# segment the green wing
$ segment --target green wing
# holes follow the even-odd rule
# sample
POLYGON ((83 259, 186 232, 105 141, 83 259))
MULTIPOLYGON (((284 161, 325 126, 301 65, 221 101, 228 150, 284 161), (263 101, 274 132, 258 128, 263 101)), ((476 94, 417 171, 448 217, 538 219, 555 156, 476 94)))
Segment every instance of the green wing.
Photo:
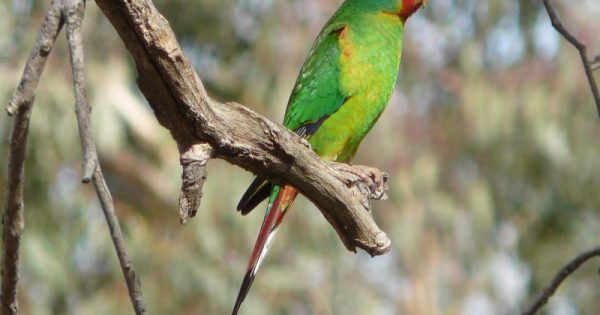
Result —
MULTIPOLYGON (((339 35, 345 26, 341 24, 331 24, 326 26, 317 39, 311 50, 307 59, 301 70, 289 100, 284 119, 284 125, 304 138, 308 138, 315 133, 324 120, 340 108, 348 96, 343 94, 340 89, 340 67, 339 62, 341 51, 339 43, 339 35)), ((248 213, 271 194, 272 185, 258 176, 246 191, 238 204, 237 209, 244 215, 248 213)))
POLYGON ((311 50, 307 59, 301 70, 289 100, 283 124, 290 129, 307 138, 315 132, 323 121, 341 107, 347 97, 340 89, 340 58, 341 50, 339 42, 339 35, 345 27, 342 23, 325 26, 324 31, 320 34, 311 50))

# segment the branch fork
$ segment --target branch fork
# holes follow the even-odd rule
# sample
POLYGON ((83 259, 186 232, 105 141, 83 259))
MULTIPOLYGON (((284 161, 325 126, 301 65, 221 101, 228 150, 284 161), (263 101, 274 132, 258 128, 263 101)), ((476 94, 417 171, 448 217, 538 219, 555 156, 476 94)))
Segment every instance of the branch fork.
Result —
POLYGON ((600 55, 593 58, 593 60, 588 57, 587 46, 583 43, 562 25, 562 24, 555 9, 550 2, 550 0, 542 0, 550 19, 553 27, 570 43, 577 49, 580 55, 584 69, 596 106, 599 117, 600 115, 600 91, 593 73, 594 70, 600 68, 600 55))
POLYGON ((170 131, 180 150, 183 182, 180 197, 180 221, 185 222, 194 215, 200 200, 205 167, 205 157, 199 159, 189 152, 191 144, 202 143, 213 148, 208 158, 220 158, 261 176, 275 184, 290 184, 315 203, 334 228, 347 248, 353 252, 358 247, 373 255, 383 254, 390 249, 390 240, 374 221, 369 210, 368 199, 384 199, 385 177, 382 172, 364 167, 346 166, 333 166, 328 162, 321 160, 309 147, 308 143, 284 127, 269 120, 244 106, 234 103, 221 103, 209 98, 196 72, 182 51, 170 26, 149 0, 96 0, 98 5, 123 39, 136 65, 138 76, 138 85, 154 111, 160 123, 170 131))
POLYGON ((75 107, 83 153, 83 183, 93 182, 109 227, 110 233, 126 282, 135 313, 139 315, 147 313, 142 295, 140 282, 133 268, 130 256, 127 252, 113 202, 99 165, 94 141, 92 136, 90 119, 91 107, 87 100, 84 70, 84 60, 81 29, 85 7, 85 0, 53 0, 43 21, 40 32, 30 54, 20 82, 6 109, 10 116, 15 115, 11 134, 7 180, 7 200, 4 206, 2 252, 2 272, 0 301, 2 314, 18 315, 17 285, 19 274, 20 239, 24 228, 23 184, 24 180, 24 165, 29 122, 35 93, 48 56, 61 29, 66 23, 67 35, 74 86, 75 107))
MULTIPOLYGON (((182 51, 168 23, 158 12, 150 0, 96 0, 99 6, 122 38, 132 56, 138 71, 138 85, 153 109, 158 121, 170 131, 179 148, 182 168, 182 187, 180 197, 180 221, 184 223, 195 215, 201 201, 203 184, 206 180, 206 163, 213 158, 220 158, 260 175, 276 184, 291 184, 317 205, 325 217, 336 230, 345 246, 352 251, 361 248, 373 256, 382 254, 390 250, 390 239, 378 227, 371 216, 369 200, 386 199, 387 174, 371 167, 332 163, 321 160, 310 148, 308 142, 287 129, 236 103, 219 103, 209 98, 198 76, 182 51)), ((139 282, 126 249, 110 193, 103 177, 90 127, 91 108, 86 95, 81 27, 86 0, 53 0, 25 68, 22 79, 7 108, 9 115, 16 115, 11 136, 8 181, 3 225, 2 288, 1 302, 3 314, 18 314, 16 287, 18 279, 19 244, 23 226, 23 176, 27 130, 36 87, 56 37, 65 23, 74 83, 75 107, 83 153, 83 182, 93 182, 102 206, 136 314, 146 314, 145 304, 142 298, 139 282)))

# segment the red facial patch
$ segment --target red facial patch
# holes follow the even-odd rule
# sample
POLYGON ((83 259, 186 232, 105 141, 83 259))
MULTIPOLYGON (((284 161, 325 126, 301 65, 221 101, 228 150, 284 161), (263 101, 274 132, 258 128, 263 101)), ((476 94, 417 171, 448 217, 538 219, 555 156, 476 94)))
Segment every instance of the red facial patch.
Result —
POLYGON ((400 18, 404 22, 415 12, 422 6, 423 1, 421 0, 402 0, 402 8, 399 14, 400 18))

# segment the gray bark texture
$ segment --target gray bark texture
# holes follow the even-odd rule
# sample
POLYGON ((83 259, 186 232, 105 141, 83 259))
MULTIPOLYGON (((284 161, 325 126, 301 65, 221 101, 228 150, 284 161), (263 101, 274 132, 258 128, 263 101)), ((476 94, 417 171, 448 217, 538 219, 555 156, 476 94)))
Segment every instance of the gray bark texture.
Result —
POLYGON ((209 97, 193 67, 183 53, 167 21, 148 0, 115 1, 97 0, 99 6, 118 32, 135 62, 138 74, 138 85, 153 109, 158 121, 170 131, 185 161, 189 161, 196 145, 211 148, 202 150, 204 158, 195 158, 195 167, 184 167, 184 185, 179 203, 186 207, 180 210, 182 223, 192 215, 200 201, 202 183, 207 174, 199 170, 209 158, 220 158, 266 178, 277 184, 291 184, 318 206, 321 211, 334 228, 347 248, 353 252, 358 247, 373 255, 381 255, 390 249, 390 241, 386 234, 377 226, 371 215, 368 199, 383 199, 387 176, 378 170, 367 167, 334 164, 323 161, 309 148, 307 142, 280 125, 272 122, 244 106, 234 103, 219 103, 209 97), (185 174, 186 170, 193 170, 194 174, 185 174), (197 183, 190 179, 197 178, 197 183))

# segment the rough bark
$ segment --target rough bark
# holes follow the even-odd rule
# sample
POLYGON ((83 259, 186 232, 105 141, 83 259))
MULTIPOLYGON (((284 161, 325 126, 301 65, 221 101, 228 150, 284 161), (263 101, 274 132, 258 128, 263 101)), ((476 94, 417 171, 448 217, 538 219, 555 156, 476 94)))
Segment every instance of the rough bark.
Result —
POLYGON ((123 272, 134 309, 137 315, 145 314, 145 304, 143 300, 139 280, 136 276, 130 257, 127 252, 110 193, 105 183, 98 161, 90 124, 91 107, 87 101, 84 71, 84 61, 81 28, 85 7, 85 0, 53 0, 46 16, 35 44, 30 54, 21 80, 7 107, 8 114, 14 116, 10 139, 8 162, 6 201, 4 205, 2 251, 1 314, 19 314, 17 288, 19 273, 20 242, 24 227, 24 205, 23 196, 24 166, 29 123, 36 89, 48 56, 63 25, 67 25, 67 35, 74 85, 74 92, 76 101, 75 108, 83 152, 83 181, 88 182, 93 180, 109 227, 110 232, 123 272))
POLYGON ((59 0, 52 0, 50 8, 43 22, 38 36, 29 56, 19 85, 9 101, 7 111, 10 115, 15 115, 10 135, 8 157, 4 211, 2 221, 2 255, 1 264, 2 272, 0 301, 2 314, 18 314, 17 286, 19 277, 20 242, 24 227, 24 210, 23 189, 25 177, 25 166, 26 148, 29 124, 35 93, 49 53, 52 49, 56 38, 63 24, 60 11, 61 5, 59 0))
MULTIPOLYGON (((219 103, 209 97, 193 67, 183 53, 168 23, 149 0, 96 0, 99 6, 118 32, 134 60, 138 74, 138 85, 153 109, 160 123, 170 131, 182 154, 189 151, 192 146, 201 143, 212 148, 212 158, 220 158, 260 175, 278 184, 288 183, 294 186, 320 208, 326 218, 333 226, 348 249, 354 252, 357 246, 374 255, 385 253, 390 247, 390 241, 386 234, 376 225, 369 210, 368 199, 385 194, 373 194, 372 191, 383 191, 386 177, 384 173, 372 168, 360 167, 337 167, 318 158, 305 141, 283 127, 236 103, 219 103)), ((183 213, 194 213, 183 208, 183 213)))

